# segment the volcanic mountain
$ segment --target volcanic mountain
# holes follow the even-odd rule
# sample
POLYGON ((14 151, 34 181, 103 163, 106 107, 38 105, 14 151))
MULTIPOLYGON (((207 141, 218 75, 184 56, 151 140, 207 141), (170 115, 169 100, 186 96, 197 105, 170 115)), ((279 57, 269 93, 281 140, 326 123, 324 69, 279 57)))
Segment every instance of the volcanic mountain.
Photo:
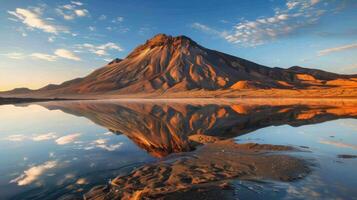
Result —
POLYGON ((287 69, 266 67, 247 60, 202 47, 191 39, 185 36, 174 37, 163 34, 159 34, 136 48, 124 59, 116 59, 85 77, 68 81, 58 85, 51 84, 38 90, 31 91, 23 90, 13 90, 4 94, 17 95, 30 94, 34 95, 58 97, 69 95, 141 95, 152 94, 166 96, 216 96, 248 96, 254 94, 265 96, 278 96, 284 94, 288 91, 294 96, 303 94, 307 96, 311 95, 311 90, 327 90, 326 94, 346 96, 348 93, 357 96, 357 75, 343 75, 295 66, 287 69), (344 88, 344 93, 337 89, 344 88), (306 91, 301 93, 301 89, 306 91))

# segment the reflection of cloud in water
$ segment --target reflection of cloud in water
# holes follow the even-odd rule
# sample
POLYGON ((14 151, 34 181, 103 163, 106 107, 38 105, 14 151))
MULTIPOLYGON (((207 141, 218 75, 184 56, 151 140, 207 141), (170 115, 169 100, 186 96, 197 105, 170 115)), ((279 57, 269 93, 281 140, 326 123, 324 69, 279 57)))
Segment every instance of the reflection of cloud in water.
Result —
POLYGON ((50 152, 49 155, 50 158, 54 158, 55 157, 55 153, 54 152, 50 152))
MULTIPOLYGON (((283 199, 324 199, 328 200, 345 199, 340 195, 345 195, 343 194, 339 194, 333 190, 340 186, 337 182, 333 184, 330 184, 324 180, 318 175, 313 175, 306 179, 300 184, 289 184, 287 190, 286 188, 287 196, 283 199)), ((347 195, 348 197, 348 193, 346 193, 347 195)))
POLYGON ((121 142, 120 142, 116 144, 107 144, 108 140, 106 139, 98 139, 94 141, 94 144, 96 147, 104 149, 108 151, 114 151, 121 147, 123 143, 121 142))
POLYGON ((63 136, 57 139, 56 142, 59 145, 63 145, 74 142, 81 134, 79 133, 73 133, 75 134, 71 134, 69 135, 63 136))
POLYGON ((325 140, 320 140, 319 143, 324 144, 331 145, 337 147, 344 148, 348 148, 357 149, 357 145, 344 143, 342 142, 333 141, 325 140))
POLYGON ((57 161, 48 161, 40 165, 34 166, 24 171, 25 172, 18 177, 10 181, 10 183, 17 183, 17 185, 22 186, 30 184, 35 181, 44 173, 50 169, 54 168, 58 165, 57 161))
POLYGON ((76 184, 80 185, 84 185, 89 183, 88 182, 87 179, 83 178, 79 178, 76 182, 76 184))
POLYGON ((54 139, 57 137, 55 133, 49 132, 51 133, 37 135, 32 138, 32 140, 37 141, 42 141, 54 139))
POLYGON ((57 185, 59 185, 59 186, 64 184, 68 181, 71 181, 75 179, 76 177, 76 175, 71 173, 67 174, 65 174, 61 179, 57 181, 57 185))
POLYGON ((26 140, 40 141, 44 141, 53 139, 57 138, 56 134, 52 132, 48 133, 42 134, 39 134, 31 136, 27 136, 22 134, 18 134, 10 135, 2 139, 3 140, 5 140, 15 142, 20 142, 26 140))
POLYGON ((113 135, 113 133, 111 132, 106 132, 102 135, 113 135))
POLYGON ((14 135, 10 135, 4 138, 3 140, 6 140, 14 142, 18 142, 22 141, 26 139, 26 136, 21 134, 16 134, 14 135))

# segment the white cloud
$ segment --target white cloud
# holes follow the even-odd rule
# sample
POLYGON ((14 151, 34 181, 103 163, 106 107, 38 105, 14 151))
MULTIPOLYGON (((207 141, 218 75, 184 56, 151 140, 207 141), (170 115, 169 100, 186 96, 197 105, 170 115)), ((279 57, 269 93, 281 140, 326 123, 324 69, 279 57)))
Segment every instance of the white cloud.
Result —
POLYGON ((56 54, 59 58, 60 57, 72 60, 78 61, 82 60, 72 52, 68 50, 64 49, 57 49, 55 52, 55 56, 56 54))
POLYGON ((84 9, 78 9, 74 11, 76 15, 80 17, 84 17, 84 16, 88 15, 88 10, 84 9))
POLYGON ((297 1, 288 1, 286 4, 286 5, 288 8, 289 9, 294 9, 296 7, 298 7, 296 6, 300 3, 297 1))
POLYGON ((51 62, 56 61, 56 59, 57 57, 53 55, 46 54, 40 53, 32 53, 30 56, 35 59, 37 59, 49 61, 51 62))
POLYGON ((22 141, 26 139, 26 136, 21 134, 13 134, 15 135, 10 135, 4 138, 3 140, 6 140, 14 142, 18 142, 22 141))
POLYGON ((209 34, 217 34, 218 32, 218 31, 206 25, 196 22, 192 24, 191 27, 193 28, 209 34))
POLYGON ((45 32, 50 33, 57 34, 59 31, 57 27, 48 23, 42 19, 40 18, 39 14, 33 11, 26 9, 18 8, 17 7, 15 11, 8 11, 8 13, 18 18, 22 23, 26 25, 30 28, 32 29, 34 28, 39 29, 45 32))
POLYGON ((113 49, 119 51, 123 51, 123 49, 114 43, 110 42, 107 43, 99 46, 96 48, 105 50, 108 49, 113 49))
POLYGON ((9 58, 12 59, 20 60, 25 58, 25 55, 21 53, 13 52, 10 53, 0 54, 1 55, 9 58))
POLYGON ((52 36, 48 38, 48 42, 54 42, 55 39, 56 38, 52 36))
POLYGON ((78 6, 82 6, 84 4, 82 2, 76 1, 71 1, 71 3, 78 6))
POLYGON ((322 15, 329 11, 336 10, 335 6, 328 4, 317 4, 321 1, 315 0, 287 0, 286 4, 282 7, 274 9, 274 15, 263 17, 259 17, 252 20, 242 20, 234 25, 230 31, 220 31, 203 24, 196 22, 190 26, 205 33, 217 35, 223 38, 229 42, 240 46, 251 47, 264 44, 278 38, 297 33, 301 29, 317 23, 320 19, 322 15))
POLYGON ((107 52, 101 49, 99 50, 94 51, 94 53, 100 56, 107 55, 107 52))
POLYGON ((124 17, 120 16, 118 17, 117 17, 111 21, 114 23, 120 23, 124 21, 124 17))
POLYGON ((54 139, 57 137, 56 134, 51 132, 51 133, 42 134, 38 135, 35 135, 32 139, 32 140, 37 141, 42 141, 54 139))
POLYGON ((117 21, 119 22, 123 22, 124 21, 124 17, 117 17, 117 21))
MULTIPOLYGON (((39 53, 37 52, 26 55, 21 53, 15 53, 17 52, 10 53, 0 54, 2 56, 8 57, 8 58, 20 60, 20 59, 24 59, 28 57, 39 60, 43 60, 52 62, 57 60, 57 58, 63 58, 78 61, 82 60, 76 55, 72 52, 68 50, 64 49, 57 49, 56 51, 55 49, 54 55, 42 53, 39 53)), ((54 38, 55 37, 49 37, 48 40, 49 42, 53 42, 54 38)), ((103 52, 98 52, 98 54, 101 54, 103 52)))
POLYGON ((78 8, 84 5, 83 4, 83 3, 76 1, 71 1, 71 3, 69 4, 63 5, 56 8, 57 13, 61 15, 64 19, 68 20, 72 20, 76 18, 77 17, 84 17, 89 15, 89 11, 88 10, 83 8, 78 8))
POLYGON ((59 145, 63 145, 71 143, 75 141, 81 134, 77 133, 73 134, 71 134, 69 135, 63 136, 57 139, 56 142, 59 145))
POLYGON ((28 185, 32 183, 37 180, 42 175, 47 171, 54 168, 58 165, 57 161, 48 161, 40 165, 34 166, 26 170, 18 177, 10 181, 10 183, 17 183, 17 185, 22 186, 28 185))
POLYGON ((357 43, 352 43, 354 44, 350 44, 337 47, 329 48, 318 51, 318 56, 322 56, 332 53, 346 50, 353 49, 357 48, 357 43))
POLYGON ((94 31, 95 29, 95 27, 91 26, 90 26, 87 28, 91 31, 94 31))
POLYGON ((96 46, 92 44, 86 43, 85 43, 81 45, 76 45, 78 49, 83 50, 89 50, 89 52, 93 53, 100 56, 108 55, 107 51, 111 50, 122 51, 124 50, 118 45, 112 42, 108 42, 108 43, 96 46))

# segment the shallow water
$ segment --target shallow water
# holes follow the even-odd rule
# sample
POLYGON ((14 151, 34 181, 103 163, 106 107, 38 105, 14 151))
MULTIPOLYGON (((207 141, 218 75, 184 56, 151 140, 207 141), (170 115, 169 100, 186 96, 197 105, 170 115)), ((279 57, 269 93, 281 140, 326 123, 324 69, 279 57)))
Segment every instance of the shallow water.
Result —
POLYGON ((313 163, 313 172, 301 180, 287 183, 265 180, 255 182, 235 180, 233 184, 236 198, 269 199, 339 199, 356 199, 357 177, 357 158, 339 158, 339 155, 357 155, 357 115, 356 104, 342 102, 327 104, 308 103, 267 105, 263 103, 249 104, 231 102, 219 104, 215 102, 193 102, 187 103, 169 102, 81 101, 69 101, 67 102, 46 102, 42 103, 0 106, 0 199, 51 199, 73 195, 79 197, 94 186, 107 183, 111 179, 146 163, 162 159, 172 154, 189 151, 194 151, 197 146, 192 144, 191 137, 198 134, 212 136, 221 139, 235 139, 237 143, 254 142, 268 144, 292 145, 306 151, 292 154, 306 159, 313 163))

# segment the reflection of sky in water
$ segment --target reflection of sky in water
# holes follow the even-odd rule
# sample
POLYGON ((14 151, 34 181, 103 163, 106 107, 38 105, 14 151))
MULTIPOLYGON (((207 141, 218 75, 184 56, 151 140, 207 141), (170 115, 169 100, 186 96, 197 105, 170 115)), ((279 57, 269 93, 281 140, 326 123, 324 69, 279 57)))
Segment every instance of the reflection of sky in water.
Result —
MULTIPOLYGON (((35 196, 40 199, 55 199, 65 193, 70 194, 81 194, 96 185, 106 183, 109 179, 140 165, 144 162, 154 161, 154 159, 123 135, 116 135, 110 132, 105 128, 97 125, 86 118, 63 113, 58 110, 48 110, 42 106, 32 105, 25 107, 6 106, 0 106, 0 199, 12 197, 16 199, 30 198, 35 196)), ((283 198, 288 199, 335 199, 339 197, 345 199, 353 199, 357 194, 357 174, 355 169, 357 159, 340 159, 336 155, 345 154, 357 155, 357 119, 341 119, 322 123, 297 127, 287 125, 264 128, 236 138, 239 143, 252 142, 301 146, 307 147, 310 152, 294 153, 300 156, 308 156, 315 164, 313 173, 303 180, 290 183, 279 183, 275 182, 261 183, 242 181, 234 182, 238 197, 247 197, 265 199, 283 198)))
POLYGON ((35 194, 39 197, 50 199, 56 198, 63 193, 68 191, 77 192, 81 192, 101 183, 108 181, 110 177, 115 177, 118 173, 126 171, 135 166, 140 165, 140 162, 153 160, 145 151, 140 149, 124 136, 115 135, 104 128, 96 125, 86 118, 65 114, 60 111, 50 111, 40 106, 34 105, 26 107, 17 107, 9 105, 10 106, 0 106, 0 120, 1 124, 0 129, 0 199, 12 197, 16 199, 30 197, 35 194), (13 194, 18 194, 15 198, 13 194))
POLYGON ((298 155, 305 156, 313 159, 314 166, 314 170, 311 175, 304 179, 293 183, 286 183, 264 184, 244 182, 236 182, 237 193, 238 197, 249 197, 256 195, 262 199, 267 198, 272 199, 276 198, 293 199, 357 199, 357 172, 356 174, 357 159, 348 159, 338 158, 337 156, 342 154, 353 155, 357 155, 357 120, 353 119, 342 119, 313 125, 307 125, 299 127, 293 127, 286 125, 281 126, 264 128, 248 134, 236 138, 238 143, 254 142, 261 143, 301 146, 307 147, 310 152, 298 153, 298 155), (258 188, 257 192, 251 192, 257 190, 250 190, 258 188))

